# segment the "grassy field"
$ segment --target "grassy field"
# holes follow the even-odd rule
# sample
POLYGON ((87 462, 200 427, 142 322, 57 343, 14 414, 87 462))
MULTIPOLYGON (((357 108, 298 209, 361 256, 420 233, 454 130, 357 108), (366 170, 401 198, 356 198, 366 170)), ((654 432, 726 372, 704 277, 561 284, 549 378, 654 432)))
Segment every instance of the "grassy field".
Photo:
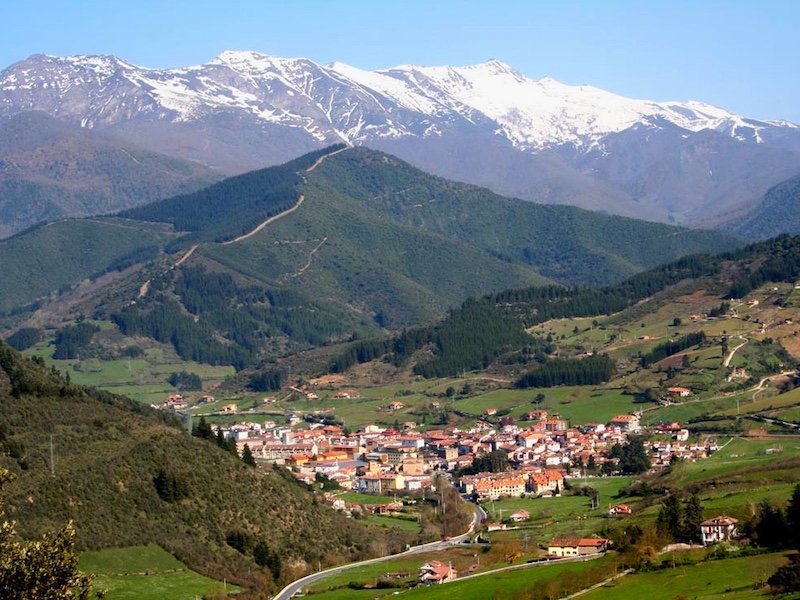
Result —
POLYGON ((366 518, 367 523, 373 524, 390 528, 396 528, 415 533, 420 532, 420 527, 416 520, 407 518, 396 517, 384 515, 372 515, 366 518))
MULTIPOLYGON (((554 537, 585 537, 596 533, 611 522, 604 514, 610 505, 630 500, 614 500, 620 490, 630 485, 631 477, 610 477, 608 478, 587 478, 586 485, 600 491, 600 506, 592 510, 590 497, 566 493, 560 497, 548 498, 516 498, 483 503, 483 507, 495 521, 501 521, 520 509, 527 510, 531 515, 529 520, 516 525, 517 529, 490 533, 490 539, 505 537, 516 539, 528 538, 531 547, 544 546, 554 537)), ((570 479, 569 483, 575 488, 584 485, 584 480, 570 479)))
POLYGON ((795 455, 800 451, 800 439, 792 438, 778 440, 772 439, 758 439, 734 438, 730 440, 721 438, 717 441, 721 449, 706 459, 684 465, 682 469, 681 480, 683 484, 720 476, 742 469, 761 466, 784 459, 788 456, 795 455), (767 449, 780 448, 781 452, 767 454, 767 449))
POLYGON ((366 505, 387 504, 395 501, 397 499, 392 496, 385 496, 369 494, 363 494, 359 492, 352 491, 348 491, 343 493, 337 494, 337 498, 339 498, 346 502, 358 503, 366 505))
MULTIPOLYGON (((160 404, 170 395, 179 391, 167 382, 172 373, 184 371, 198 375, 202 380, 204 389, 211 388, 236 372, 234 368, 227 366, 221 367, 182 360, 174 355, 167 355, 162 348, 148 348, 143 356, 138 358, 111 360, 101 360, 94 358, 67 360, 52 360, 55 347, 47 342, 41 342, 23 353, 27 355, 43 357, 58 370, 69 375, 71 381, 78 384, 95 387, 132 398, 148 404, 160 404)), ((114 326, 110 323, 101 321, 91 321, 105 332, 114 326)), ((198 395, 202 392, 192 392, 198 395)))
POLYGON ((687 598, 746 600, 771 597, 767 588, 759 586, 778 568, 787 561, 783 554, 768 554, 763 555, 705 562, 697 565, 680 567, 653 572, 630 575, 581 597, 587 600, 639 600, 644 597, 650 600, 673 600, 680 597, 687 598))
MULTIPOLYGON (((567 579, 580 582, 584 577, 589 584, 589 571, 595 571, 594 576, 600 571, 613 570, 612 559, 602 558, 594 561, 563 564, 551 564, 492 574, 463 581, 456 581, 439 586, 421 586, 400 593, 400 598, 431 599, 483 600, 497 598, 512 598, 516 595, 537 586, 545 586, 550 580, 555 591, 559 586, 557 580, 563 581, 567 579)), ((324 580, 325 586, 314 584, 311 589, 320 591, 312 596, 316 599, 323 600, 367 599, 394 597, 392 589, 360 590, 356 591, 345 587, 349 581, 367 582, 370 577, 363 577, 361 569, 346 572, 334 582, 333 578, 324 580)), ((419 555, 412 561, 404 561, 396 563, 399 568, 395 568, 395 560, 384 564, 383 572, 372 569, 372 582, 380 575, 388 570, 399 571, 402 565, 411 570, 411 574, 416 576, 418 567, 431 558, 447 561, 447 557, 431 557, 419 555)), ((561 593, 552 597, 561 597, 561 593)))
POLYGON ((193 572, 173 556, 155 544, 145 546, 109 549, 98 551, 81 553, 79 567, 84 572, 93 574, 95 578, 93 584, 95 590, 108 590, 108 599, 160 600, 167 597, 173 600, 195 600, 199 597, 205 597, 226 592, 235 593, 239 591, 237 587, 213 580, 193 572))

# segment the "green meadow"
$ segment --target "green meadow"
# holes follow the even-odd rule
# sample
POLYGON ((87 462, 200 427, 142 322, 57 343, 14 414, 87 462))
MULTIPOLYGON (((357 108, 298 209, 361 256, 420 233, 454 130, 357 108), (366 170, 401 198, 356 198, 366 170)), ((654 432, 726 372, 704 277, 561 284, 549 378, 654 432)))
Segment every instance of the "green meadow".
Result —
POLYGON ((629 486, 632 481, 631 477, 598 477, 583 479, 568 479, 569 484, 573 489, 586 485, 598 491, 600 495, 599 507, 592 510, 590 497, 566 492, 561 496, 550 498, 510 498, 481 504, 494 521, 502 521, 518 510, 524 509, 530 513, 530 519, 515 525, 509 525, 515 529, 490 533, 490 539, 497 537, 520 539, 527 537, 532 548, 539 544, 544 548, 553 537, 587 537, 614 522, 604 515, 610 505, 621 503, 630 503, 632 499, 617 498, 619 491, 629 486))
MULTIPOLYGON (((614 570, 612 558, 606 557, 591 561, 560 564, 547 564, 500 572, 435 586, 420 586, 400 592, 399 598, 426 599, 482 600, 496 598, 513 598, 531 588, 552 591, 554 598, 563 596, 562 589, 567 581, 576 586, 590 585, 604 577, 603 573, 614 570)), ((345 587, 349 582, 374 583, 379 576, 387 572, 407 570, 415 577, 418 569, 425 561, 434 559, 448 562, 449 554, 436 556, 418 555, 411 560, 392 561, 382 564, 347 571, 333 578, 328 578, 309 586, 314 598, 320 600, 368 599, 396 597, 391 589, 353 590, 345 587)), ((458 559, 453 562, 455 568, 458 559)))
POLYGON ((85 552, 80 555, 79 567, 82 572, 94 575, 93 590, 107 590, 109 600, 160 600, 166 598, 173 600, 194 600, 198 598, 239 592, 239 587, 210 579, 190 570, 176 558, 155 544, 144 546, 106 549, 99 551, 85 552))
POLYGON ((678 598, 696 598, 706 600, 724 599, 729 600, 748 600, 772 597, 768 588, 763 586, 767 578, 780 566, 787 562, 783 554, 766 554, 754 556, 710 561, 690 566, 680 566, 652 572, 632 574, 582 596, 586 600, 639 600, 644 597, 650 600, 674 600, 678 598))

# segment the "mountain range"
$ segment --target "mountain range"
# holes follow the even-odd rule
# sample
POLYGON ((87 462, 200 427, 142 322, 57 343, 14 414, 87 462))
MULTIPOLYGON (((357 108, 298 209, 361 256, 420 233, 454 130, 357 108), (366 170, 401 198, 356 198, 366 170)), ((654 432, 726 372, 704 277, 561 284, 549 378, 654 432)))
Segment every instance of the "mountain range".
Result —
POLYGON ((288 163, 231 177, 201 190, 120 212, 117 216, 57 221, 0 241, 0 260, 8 277, 0 281, 0 308, 18 328, 21 315, 36 311, 29 324, 50 326, 87 317, 114 322, 124 335, 148 337, 172 345, 182 358, 241 367, 259 358, 411 326, 441 317, 468 298, 508 289, 559 283, 579 286, 608 284, 687 253, 715 253, 740 247, 742 239, 717 231, 695 230, 596 213, 569 206, 551 206, 498 196, 489 190, 432 176, 386 153, 341 144, 305 155, 288 163))
MULTIPOLYGON (((754 120, 701 102, 658 102, 629 99, 588 85, 570 86, 548 78, 532 80, 499 60, 466 67, 401 66, 371 73, 339 62, 324 66, 307 59, 284 59, 251 52, 226 51, 204 65, 171 69, 146 69, 112 56, 33 56, 0 71, 0 120, 34 110, 133 147, 179 159, 197 162, 227 175, 285 162, 307 151, 342 142, 384 150, 430 172, 457 180, 481 185, 503 194, 543 203, 571 204, 597 211, 690 226, 728 227, 758 207, 768 189, 800 174, 800 128, 791 122, 754 120)), ((770 234, 781 233, 780 219, 770 234)))

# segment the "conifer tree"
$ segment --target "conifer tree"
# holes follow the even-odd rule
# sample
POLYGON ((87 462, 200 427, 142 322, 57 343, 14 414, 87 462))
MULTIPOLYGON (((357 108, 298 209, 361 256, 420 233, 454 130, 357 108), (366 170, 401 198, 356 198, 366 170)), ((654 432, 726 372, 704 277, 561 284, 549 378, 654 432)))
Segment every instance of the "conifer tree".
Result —
POLYGON ((704 514, 704 509, 697 494, 693 494, 684 502, 683 517, 683 527, 682 540, 689 542, 699 539, 700 535, 700 529, 704 514))
POLYGON ((786 518, 789 536, 788 545, 793 548, 800 549, 800 483, 794 487, 792 495, 787 505, 786 512, 786 518))
POLYGON ((252 467, 256 467, 256 462, 248 444, 245 444, 243 448, 242 455, 242 459, 244 463, 252 467))
POLYGON ((675 494, 670 494, 664 501, 661 509, 657 518, 657 528, 660 533, 669 535, 673 540, 679 540, 683 529, 683 508, 681 502, 675 494))

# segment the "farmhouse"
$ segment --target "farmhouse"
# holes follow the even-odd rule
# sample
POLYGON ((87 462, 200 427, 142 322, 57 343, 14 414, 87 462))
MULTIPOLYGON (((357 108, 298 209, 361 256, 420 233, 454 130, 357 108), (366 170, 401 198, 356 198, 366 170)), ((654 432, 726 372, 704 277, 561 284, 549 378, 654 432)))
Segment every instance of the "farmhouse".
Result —
POLYGON ((450 565, 446 565, 439 561, 430 561, 419 567, 419 577, 420 581, 426 584, 441 584, 452 580, 457 577, 457 571, 450 565))
POLYGON ((668 393, 673 396, 687 397, 691 394, 691 390, 683 387, 668 387, 668 393))
POLYGON ((723 515, 712 518, 702 522, 701 527, 702 542, 705 545, 731 539, 737 537, 738 533, 737 527, 738 523, 737 519, 723 515))
POLYGON ((548 556, 553 557, 558 557, 581 556, 595 554, 606 551, 608 546, 609 540, 600 538, 563 538, 559 539, 553 539, 548 545, 548 556))
POLYGON ((509 518, 509 520, 515 523, 519 523, 528 520, 530 517, 530 513, 524 509, 520 509, 512 514, 509 518))

